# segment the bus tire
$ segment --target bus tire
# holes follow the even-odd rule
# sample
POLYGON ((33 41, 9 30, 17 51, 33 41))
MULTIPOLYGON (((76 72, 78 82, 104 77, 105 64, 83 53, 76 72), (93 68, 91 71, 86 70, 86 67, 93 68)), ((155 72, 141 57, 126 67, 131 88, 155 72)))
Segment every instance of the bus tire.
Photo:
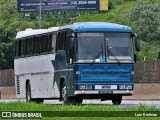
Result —
POLYGON ((71 101, 69 96, 67 96, 67 90, 66 86, 65 81, 62 83, 61 92, 61 98, 65 105, 66 104, 70 104, 70 100, 71 101))
POLYGON ((43 103, 44 99, 40 98, 35 98, 37 99, 33 99, 32 101, 39 104, 43 103))
POLYGON ((30 82, 27 82, 26 87, 26 102, 31 102, 32 101, 31 94, 31 89, 30 82))
POLYGON ((67 96, 67 91, 65 81, 62 83, 61 92, 61 96, 60 94, 61 98, 60 96, 61 100, 65 103, 63 104, 69 104, 78 105, 82 104, 83 99, 82 99, 78 97, 71 97, 67 96))
POLYGON ((81 105, 83 100, 82 98, 78 97, 74 97, 70 100, 71 102, 71 104, 76 105, 81 105))
POLYGON ((120 95, 116 95, 112 97, 112 101, 113 105, 120 105, 122 100, 122 96, 120 95))

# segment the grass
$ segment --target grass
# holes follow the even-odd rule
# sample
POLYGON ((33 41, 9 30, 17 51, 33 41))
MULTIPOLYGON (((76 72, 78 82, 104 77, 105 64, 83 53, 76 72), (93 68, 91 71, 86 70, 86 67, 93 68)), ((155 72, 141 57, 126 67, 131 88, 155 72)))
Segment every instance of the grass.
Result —
MULTIPOLYGON (((145 106, 141 104, 139 106, 135 107, 124 107, 120 106, 106 105, 90 105, 92 104, 86 105, 77 106, 71 105, 56 105, 38 104, 32 103, 18 102, 15 102, 11 103, 0 103, 0 111, 28 111, 32 112, 37 111, 51 111, 50 115, 51 114, 55 111, 62 111, 60 112, 67 111, 72 111, 74 115, 75 113, 73 111, 93 111, 98 111, 94 114, 98 114, 97 112, 99 111, 105 112, 103 111, 109 112, 114 111, 125 111, 123 112, 130 111, 141 112, 154 111, 159 112, 160 110, 153 106, 151 107, 145 106)), ((71 117, 42 117, 42 119, 46 120, 51 119, 49 120, 58 119, 70 119, 76 119, 78 120, 83 119, 85 119, 83 118, 92 120, 102 119, 106 119, 106 117, 71 117)), ((107 119, 114 120, 119 119, 126 120, 130 119, 135 120, 135 119, 137 120, 142 119, 147 120, 151 119, 152 118, 151 117, 121 117, 115 116, 117 117, 107 117, 107 119)), ((153 120, 158 120, 158 117, 152 117, 153 120)))

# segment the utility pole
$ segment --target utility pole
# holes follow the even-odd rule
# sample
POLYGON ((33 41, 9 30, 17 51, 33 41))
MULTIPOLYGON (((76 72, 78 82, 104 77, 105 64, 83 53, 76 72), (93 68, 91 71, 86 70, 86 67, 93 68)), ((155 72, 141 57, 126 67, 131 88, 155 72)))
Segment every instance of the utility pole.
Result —
POLYGON ((40 0, 40 4, 39 8, 40 6, 39 11, 39 29, 41 29, 41 10, 42 12, 41 7, 41 0, 40 0))

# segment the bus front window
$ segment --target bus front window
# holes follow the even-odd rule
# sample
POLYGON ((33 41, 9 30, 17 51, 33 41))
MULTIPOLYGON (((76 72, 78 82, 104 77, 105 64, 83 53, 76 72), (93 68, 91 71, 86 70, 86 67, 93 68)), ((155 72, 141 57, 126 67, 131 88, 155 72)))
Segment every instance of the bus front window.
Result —
POLYGON ((107 48, 109 52, 108 53, 108 62, 117 62, 118 59, 121 62, 133 62, 133 45, 131 35, 130 33, 107 33, 105 34, 106 40, 106 48, 107 48))
POLYGON ((79 33, 77 34, 78 40, 78 47, 76 56, 77 62, 92 62, 100 52, 101 55, 104 55, 104 33, 79 33))
POLYGON ((133 55, 133 45, 131 35, 131 33, 113 33, 110 32, 106 33, 77 33, 78 44, 77 48, 76 57, 76 61, 79 62, 107 62, 111 63, 130 62, 134 62, 133 55))

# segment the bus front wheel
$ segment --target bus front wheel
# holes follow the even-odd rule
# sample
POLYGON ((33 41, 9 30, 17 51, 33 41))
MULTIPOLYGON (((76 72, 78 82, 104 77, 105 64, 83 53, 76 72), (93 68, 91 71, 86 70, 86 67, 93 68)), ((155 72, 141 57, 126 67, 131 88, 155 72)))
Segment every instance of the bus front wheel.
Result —
POLYGON ((65 82, 63 82, 61 89, 61 99, 64 103, 65 104, 69 104, 78 105, 82 104, 83 99, 78 97, 71 97, 67 96, 67 90, 65 82))
POLYGON ((65 104, 69 104, 70 100, 70 99, 67 95, 67 90, 65 82, 64 81, 61 87, 61 99, 64 103, 65 104))
POLYGON ((122 96, 120 95, 115 95, 112 97, 112 101, 113 105, 120 105, 122 100, 122 96))
POLYGON ((74 97, 71 99, 72 103, 72 104, 77 105, 81 105, 83 100, 82 98, 78 97, 74 97))

